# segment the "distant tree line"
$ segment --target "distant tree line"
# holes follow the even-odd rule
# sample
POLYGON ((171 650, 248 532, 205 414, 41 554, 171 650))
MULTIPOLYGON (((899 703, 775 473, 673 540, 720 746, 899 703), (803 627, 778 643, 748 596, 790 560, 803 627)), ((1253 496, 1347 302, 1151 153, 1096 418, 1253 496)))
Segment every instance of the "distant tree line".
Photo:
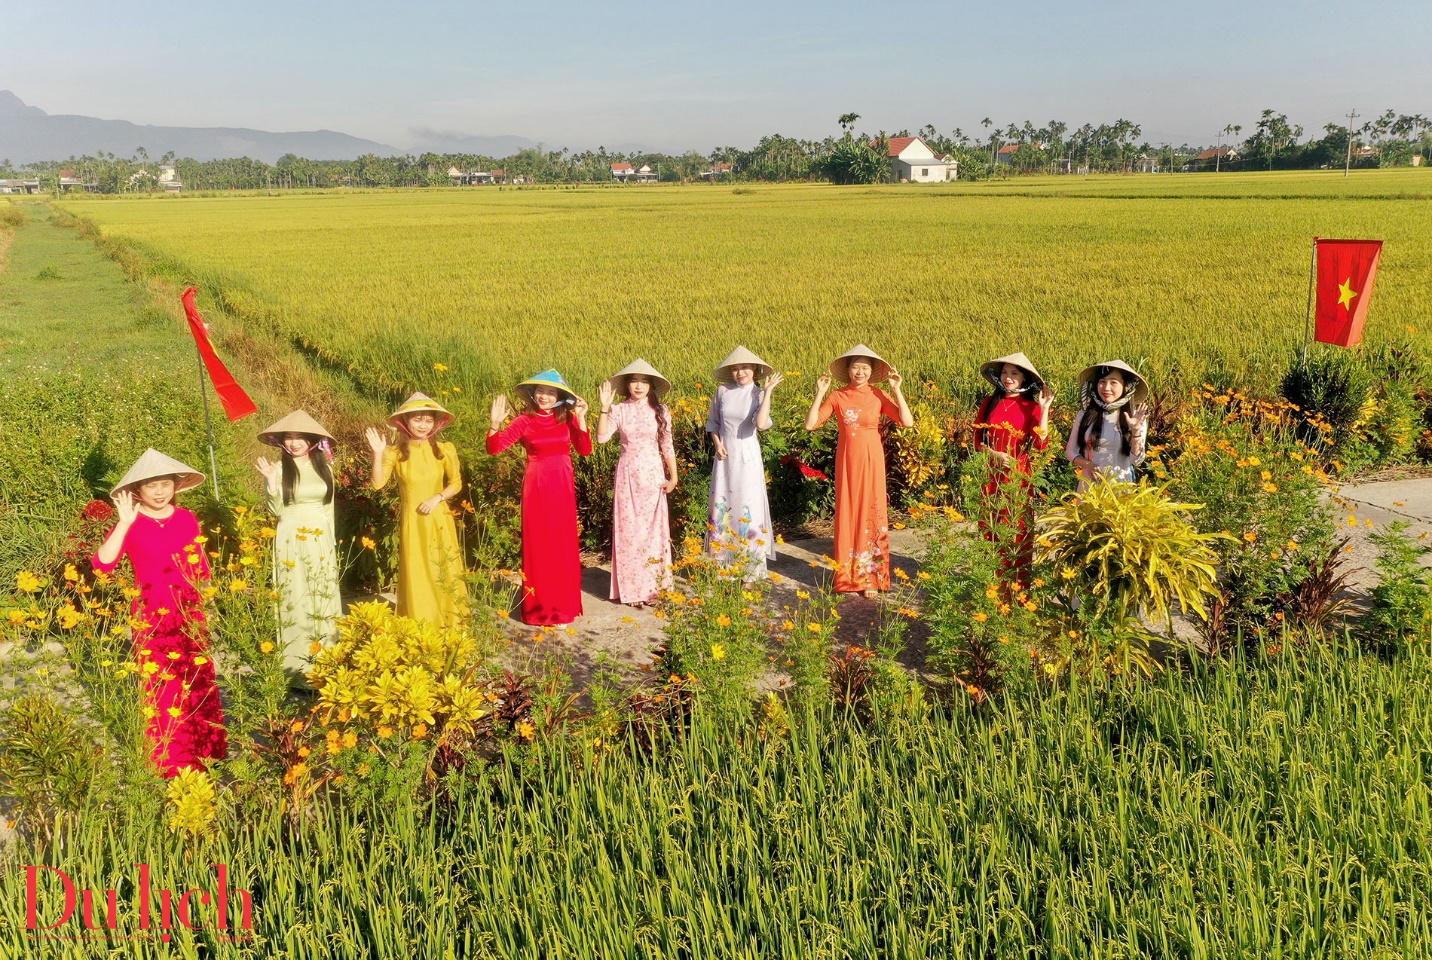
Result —
MULTIPOLYGON (((46 189, 58 190, 61 171, 69 171, 90 190, 107 193, 160 191, 159 167, 171 164, 187 191, 354 187, 442 186, 450 184, 450 168, 465 172, 502 170, 507 182, 562 184, 611 182, 611 164, 649 165, 661 181, 695 181, 705 176, 731 181, 871 183, 890 178, 886 142, 892 137, 921 136, 933 150, 958 160, 961 180, 1022 174, 1201 169, 1214 164, 1196 159, 1204 146, 1153 144, 1141 139, 1141 126, 1125 119, 1073 129, 1061 121, 999 125, 986 116, 974 134, 957 128, 947 134, 928 124, 918 130, 855 134, 859 114, 847 113, 839 119, 843 134, 816 141, 770 134, 748 149, 726 145, 704 155, 693 151, 682 154, 547 150, 538 145, 501 158, 475 154, 365 155, 352 160, 312 160, 288 154, 273 164, 247 158, 198 161, 167 153, 155 162, 142 147, 129 159, 107 153, 13 166, 8 159, 0 163, 0 177, 37 177, 46 189)), ((1218 160, 1219 170, 1300 169, 1341 166, 1376 167, 1408 165, 1416 155, 1432 156, 1432 122, 1420 114, 1402 115, 1390 110, 1352 129, 1352 150, 1347 126, 1327 124, 1321 137, 1303 138, 1303 127, 1290 124, 1286 115, 1265 109, 1245 140, 1237 140, 1244 126, 1228 124, 1215 141, 1237 151, 1218 160)))

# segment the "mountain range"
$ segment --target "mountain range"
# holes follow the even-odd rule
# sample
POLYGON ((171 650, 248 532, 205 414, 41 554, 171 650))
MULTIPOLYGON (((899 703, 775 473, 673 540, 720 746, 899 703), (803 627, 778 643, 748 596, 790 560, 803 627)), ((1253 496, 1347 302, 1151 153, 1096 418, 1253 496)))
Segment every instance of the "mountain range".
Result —
POLYGON ((142 146, 155 159, 168 152, 197 160, 248 157, 272 164, 287 152, 315 161, 352 159, 364 154, 397 155, 409 152, 466 153, 502 157, 537 143, 518 136, 475 136, 430 130, 413 131, 417 142, 411 151, 329 130, 273 132, 244 128, 156 126, 76 115, 53 115, 26 103, 9 90, 0 90, 0 159, 7 159, 14 165, 104 153, 130 157, 142 146))

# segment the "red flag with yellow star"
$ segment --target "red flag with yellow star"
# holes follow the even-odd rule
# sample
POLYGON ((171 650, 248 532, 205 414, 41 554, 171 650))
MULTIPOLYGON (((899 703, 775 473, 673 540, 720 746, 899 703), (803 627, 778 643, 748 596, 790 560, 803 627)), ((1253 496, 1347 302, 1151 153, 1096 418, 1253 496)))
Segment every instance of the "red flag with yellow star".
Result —
POLYGON ((1316 244, 1316 304, 1315 317, 1317 341, 1347 347, 1360 343, 1364 324, 1382 247, 1381 240, 1339 240, 1317 239, 1316 244))

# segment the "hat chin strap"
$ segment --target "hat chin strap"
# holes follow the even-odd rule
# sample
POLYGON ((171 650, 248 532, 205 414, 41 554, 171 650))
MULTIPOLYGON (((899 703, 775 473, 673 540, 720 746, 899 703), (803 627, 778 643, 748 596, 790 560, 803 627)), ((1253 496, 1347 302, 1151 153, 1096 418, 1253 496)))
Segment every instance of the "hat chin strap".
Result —
POLYGON ((1132 398, 1132 392, 1127 390, 1116 400, 1111 402, 1105 402, 1099 395, 1097 388, 1096 386, 1091 394, 1091 400, 1094 405, 1104 412, 1114 412, 1122 408, 1128 404, 1132 398))

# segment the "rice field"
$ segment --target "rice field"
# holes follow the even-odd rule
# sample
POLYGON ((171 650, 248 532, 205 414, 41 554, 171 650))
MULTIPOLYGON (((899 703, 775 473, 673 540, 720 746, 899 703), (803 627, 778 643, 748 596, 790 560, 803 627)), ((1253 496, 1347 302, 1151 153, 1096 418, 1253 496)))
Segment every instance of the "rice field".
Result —
POLYGON ((1027 179, 992 183, 841 188, 823 185, 685 186, 632 189, 478 189, 151 199, 68 198, 62 206, 148 253, 174 277, 201 285, 201 305, 219 302, 300 342, 324 361, 349 371, 362 388, 385 394, 432 387, 434 363, 449 367, 444 379, 480 404, 491 390, 553 365, 583 391, 640 354, 683 386, 695 388, 736 341, 744 342, 786 371, 809 376, 855 341, 865 341, 910 375, 969 387, 979 361, 1021 348, 1056 379, 1108 354, 1144 363, 1155 376, 1178 370, 1191 379, 1221 369, 1248 383, 1266 382, 1280 369, 1303 330, 1310 240, 1314 235, 1373 237, 1387 241, 1369 323, 1369 340, 1415 328, 1432 311, 1431 174, 1413 169, 1361 172, 1344 181, 1340 172, 1027 179))

